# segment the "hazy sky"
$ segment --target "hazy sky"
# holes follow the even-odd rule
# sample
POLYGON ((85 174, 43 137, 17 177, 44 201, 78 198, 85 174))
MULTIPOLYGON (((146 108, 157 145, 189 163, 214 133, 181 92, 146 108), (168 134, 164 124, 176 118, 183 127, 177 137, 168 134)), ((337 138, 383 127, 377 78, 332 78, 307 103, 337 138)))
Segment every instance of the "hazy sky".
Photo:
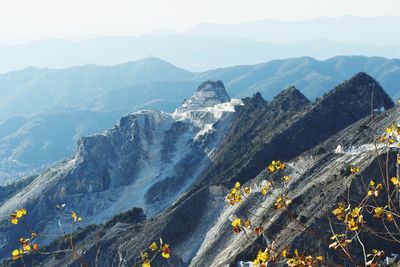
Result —
POLYGON ((23 42, 51 37, 78 38, 102 35, 136 35, 156 29, 165 28, 183 31, 198 23, 209 22, 232 24, 248 21, 263 19, 294 20, 301 20, 326 16, 333 17, 347 15, 361 16, 365 17, 370 16, 400 15, 400 0, 394 0, 239 0, 0 0, 0 43, 8 43, 23 42))

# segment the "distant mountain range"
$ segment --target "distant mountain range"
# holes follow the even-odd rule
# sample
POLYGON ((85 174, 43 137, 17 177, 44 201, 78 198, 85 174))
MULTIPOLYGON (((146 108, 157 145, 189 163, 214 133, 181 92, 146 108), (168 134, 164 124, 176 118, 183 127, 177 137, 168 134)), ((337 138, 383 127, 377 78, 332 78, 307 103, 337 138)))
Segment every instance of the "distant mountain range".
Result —
MULTIPOLYGON (((112 66, 105 66, 87 65, 62 69, 47 69, 29 68, 0 75, 0 115, 4 117, 30 114, 38 112, 65 111, 83 108, 95 109, 93 99, 109 92, 113 90, 148 82, 154 82, 185 81, 193 79, 193 73, 174 66, 164 61, 154 58, 146 58, 146 59, 128 63, 112 66)), ((142 96, 138 99, 132 98, 131 108, 138 105, 157 99, 157 95, 152 94, 146 98, 146 90, 141 90, 135 97, 142 96)), ((119 108, 116 105, 114 109, 119 108)), ((171 94, 176 95, 172 91, 171 94)), ((161 97, 165 97, 161 93, 161 97)))
POLYGON ((381 56, 391 58, 400 58, 400 53, 398 47, 400 43, 400 17, 379 17, 373 18, 339 17, 337 18, 325 18, 303 21, 278 21, 270 20, 250 22, 236 25, 201 24, 196 26, 184 33, 162 32, 155 32, 140 36, 110 37, 101 37, 80 41, 72 41, 60 39, 48 39, 25 44, 5 45, 0 45, 0 73, 32 66, 46 68, 63 68, 77 65, 92 64, 111 65, 136 60, 150 55, 164 59, 176 65, 195 71, 202 71, 212 68, 233 66, 240 64, 253 64, 278 59, 305 56, 324 59, 338 55, 352 55, 381 56))
POLYGON ((103 66, 89 65, 60 69, 46 69, 30 68, 0 75, 0 156, 0 184, 31 173, 69 155, 75 147, 76 142, 80 137, 102 131, 116 123, 119 117, 137 110, 148 109, 155 109, 171 112, 186 98, 190 97, 193 89, 206 80, 219 80, 223 81, 229 94, 234 98, 250 96, 259 91, 265 99, 270 100, 282 90, 292 85, 297 87, 307 97, 312 100, 325 94, 328 90, 341 81, 349 78, 359 71, 367 72, 379 81, 393 99, 400 98, 400 60, 375 57, 354 56, 350 57, 341 56, 322 61, 307 57, 279 60, 253 65, 245 65, 211 70, 204 72, 191 72, 177 67, 162 60, 152 57, 137 61, 113 66, 103 66))
POLYGON ((150 57, 137 61, 111 66, 105 66, 87 65, 62 69, 47 69, 29 68, 0 75, 0 113, 1 117, 24 115, 40 112, 67 111, 79 109, 86 109, 100 111, 119 110, 123 112, 129 112, 140 106, 157 108, 162 102, 176 104, 171 110, 178 106, 181 100, 190 96, 191 89, 207 79, 222 80, 225 84, 230 95, 234 97, 251 95, 260 91, 266 99, 270 99, 281 90, 291 85, 297 86, 308 98, 313 99, 322 95, 328 91, 330 87, 360 71, 369 73, 379 81, 393 98, 400 97, 400 60, 377 57, 346 56, 339 56, 330 59, 321 61, 308 57, 295 58, 279 60, 253 65, 244 65, 226 68, 215 69, 204 72, 191 72, 177 67, 158 58, 150 57))
POLYGON ((226 36, 247 38, 265 42, 286 43, 290 43, 308 40, 328 40, 335 42, 346 44, 392 45, 396 45, 400 44, 400 30, 398 26, 400 23, 400 16, 363 17, 345 16, 339 17, 325 17, 308 20, 296 21, 262 20, 242 23, 234 25, 207 23, 196 25, 184 33, 195 36, 226 36))

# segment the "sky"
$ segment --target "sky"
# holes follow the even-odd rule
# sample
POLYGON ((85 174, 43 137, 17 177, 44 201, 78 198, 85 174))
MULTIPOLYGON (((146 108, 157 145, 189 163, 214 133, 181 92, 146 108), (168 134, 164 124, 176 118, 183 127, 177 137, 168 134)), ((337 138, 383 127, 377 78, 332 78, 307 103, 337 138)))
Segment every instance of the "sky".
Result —
POLYGON ((321 17, 334 17, 348 15, 365 17, 376 16, 395 16, 400 15, 400 0, 394 0, 239 0, 0 0, 0 44, 8 44, 21 43, 48 38, 56 38, 79 39, 100 36, 117 36, 138 35, 158 29, 170 29, 182 32, 197 24, 207 22, 229 24, 237 24, 242 22, 266 19, 285 20, 304 20, 321 17))

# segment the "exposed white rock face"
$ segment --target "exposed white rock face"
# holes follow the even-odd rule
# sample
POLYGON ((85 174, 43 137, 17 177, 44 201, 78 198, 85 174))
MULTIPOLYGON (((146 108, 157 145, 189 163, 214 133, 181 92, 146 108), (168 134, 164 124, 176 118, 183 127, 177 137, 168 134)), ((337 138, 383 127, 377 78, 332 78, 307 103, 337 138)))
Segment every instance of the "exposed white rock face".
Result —
MULTIPOLYGON (((31 222, 35 230, 49 234, 57 233, 57 218, 54 206, 65 202, 69 210, 75 210, 84 218, 83 224, 101 223, 120 213, 135 207, 143 208, 147 216, 155 216, 172 204, 199 176, 212 162, 213 151, 218 148, 224 135, 236 116, 235 107, 242 104, 240 100, 230 100, 221 82, 206 82, 199 87, 194 96, 172 114, 151 110, 136 112, 121 119, 118 125, 103 133, 82 138, 78 144, 77 150, 73 158, 49 169, 41 175, 30 185, 0 206, 0 220, 7 219, 10 212, 25 206, 30 213, 31 222), (46 228, 39 229, 35 227, 44 227, 34 223, 47 220, 46 228)), ((0 240, 19 240, 10 232, 0 232, 0 240)), ((8 244, 1 241, 0 247, 8 244)))
POLYGON ((195 94, 190 98, 184 101, 182 105, 178 110, 179 111, 191 110, 196 109, 208 107, 212 107, 217 104, 228 102, 230 102, 230 99, 228 95, 222 82, 220 81, 207 81, 200 85, 195 94))

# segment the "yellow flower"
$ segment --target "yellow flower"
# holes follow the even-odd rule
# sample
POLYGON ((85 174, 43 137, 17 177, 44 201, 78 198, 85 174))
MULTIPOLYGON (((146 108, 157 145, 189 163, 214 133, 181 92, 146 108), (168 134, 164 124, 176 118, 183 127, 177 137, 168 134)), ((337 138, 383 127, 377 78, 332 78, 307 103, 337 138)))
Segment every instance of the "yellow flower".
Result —
POLYGON ((293 266, 297 266, 298 264, 297 260, 293 258, 292 258, 288 260, 287 261, 287 265, 292 267, 293 266))
POLYGON ((14 250, 13 249, 12 256, 18 256, 20 254, 18 249, 14 250))
POLYGON ((350 172, 353 174, 359 173, 360 172, 360 168, 358 167, 350 167, 350 172))
POLYGON ((71 216, 74 222, 80 221, 83 219, 80 217, 78 217, 75 211, 72 211, 71 214, 71 216))
POLYGON ((156 242, 152 242, 149 247, 150 250, 154 251, 158 249, 158 246, 156 242))
POLYGON ((23 245, 23 250, 27 252, 29 252, 31 249, 30 245, 26 244, 23 245))
POLYGON ((384 211, 383 208, 379 207, 376 207, 374 210, 374 217, 379 218, 381 217, 384 211))
POLYGON ((166 259, 170 258, 170 251, 169 246, 168 244, 164 244, 161 250, 162 250, 162 257, 164 257, 166 259))
POLYGON ((391 181, 395 186, 400 185, 400 183, 396 177, 392 177, 391 180, 391 181))
POLYGON ((271 173, 275 172, 275 166, 271 165, 268 166, 268 171, 271 173))
POLYGON ((381 191, 383 187, 382 184, 383 183, 379 183, 379 184, 375 186, 375 182, 374 181, 370 181, 370 184, 369 189, 367 195, 369 196, 373 196, 378 197, 379 195, 380 189, 381 191))
POLYGON ((237 194, 235 194, 235 201, 238 203, 242 202, 242 199, 239 193, 237 194))
POLYGON ((262 187, 262 189, 261 191, 262 195, 266 196, 264 195, 266 195, 268 191, 266 187, 262 187))
POLYGON ((346 220, 346 225, 348 229, 348 230, 353 231, 355 231, 359 229, 359 226, 353 218, 346 220))
POLYGON ((16 250, 13 250, 12 253, 12 260, 14 260, 14 261, 18 259, 19 257, 20 259, 20 252, 17 248, 16 250))
POLYGON ((292 203, 292 200, 286 198, 286 195, 280 195, 276 197, 275 207, 276 209, 280 209, 288 206, 292 203))
POLYGON ((233 228, 233 232, 236 234, 240 232, 241 232, 241 219, 239 218, 235 218, 237 219, 233 220, 231 224, 233 228))
POLYGON ((280 161, 272 161, 270 165, 268 165, 267 169, 270 173, 274 173, 277 170, 283 170, 285 168, 285 164, 280 161))
POLYGON ((249 187, 244 187, 244 192, 246 195, 250 195, 251 193, 251 188, 249 187))
POLYGON ((264 252, 261 250, 259 250, 257 255, 257 259, 260 263, 264 263, 268 261, 270 256, 268 252, 264 252))
POLYGON ((17 210, 16 213, 16 217, 18 218, 22 218, 23 214, 21 210, 17 210))
POLYGON ((260 265, 260 260, 259 259, 255 259, 253 262, 253 265, 256 266, 260 265))
POLYGON ((236 190, 240 190, 241 185, 239 184, 241 183, 237 182, 235 184, 235 188, 236 190))
POLYGON ((25 214, 26 216, 27 212, 25 208, 21 208, 23 209, 19 209, 15 211, 16 212, 10 215, 10 219, 11 223, 16 225, 17 223, 18 225, 19 219, 21 219, 25 214))
POLYGON ((231 192, 226 196, 226 200, 230 205, 234 205, 236 203, 241 203, 242 201, 241 195, 240 192, 240 183, 238 182, 236 182, 235 187, 231 189, 231 192))
POLYGON ((283 170, 285 168, 285 164, 280 161, 277 161, 276 166, 277 169, 283 170))
POLYGON ((142 267, 151 267, 151 265, 150 260, 146 259, 142 262, 142 267))
POLYGON ((389 211, 389 212, 386 213, 386 219, 390 222, 394 221, 394 217, 393 213, 389 211))
POLYGON ((283 181, 286 183, 290 182, 292 178, 290 177, 292 176, 285 175, 287 176, 283 176, 283 181))
POLYGON ((17 218, 13 216, 11 216, 11 220, 10 218, 11 223, 15 225, 18 224, 19 221, 18 218, 17 218))
POLYGON ((264 180, 261 183, 261 194, 265 196, 272 187, 272 186, 271 182, 264 180))
POLYGON ((361 209, 357 207, 358 208, 354 208, 351 212, 351 215, 354 217, 358 217, 360 215, 361 209))
POLYGON ((240 218, 236 218, 236 219, 232 221, 231 225, 234 227, 242 225, 241 224, 241 219, 240 218))
POLYGON ((332 211, 332 214, 337 217, 338 220, 342 220, 344 219, 345 207, 344 203, 339 203, 337 208, 332 211))

